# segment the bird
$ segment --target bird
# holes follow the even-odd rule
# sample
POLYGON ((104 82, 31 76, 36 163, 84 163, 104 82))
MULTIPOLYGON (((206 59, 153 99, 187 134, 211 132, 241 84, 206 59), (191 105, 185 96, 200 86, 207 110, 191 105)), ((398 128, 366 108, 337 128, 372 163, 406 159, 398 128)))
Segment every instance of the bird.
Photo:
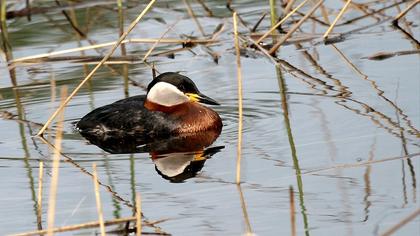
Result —
POLYGON ((132 96, 95 109, 83 117, 77 122, 76 127, 80 134, 89 140, 98 143, 105 141, 118 142, 123 143, 130 139, 129 144, 133 139, 136 145, 176 136, 195 134, 201 132, 210 132, 218 136, 221 132, 223 124, 219 114, 215 111, 201 104, 220 105, 218 102, 200 92, 192 80, 186 76, 173 72, 166 72, 161 74, 152 80, 147 87, 147 93, 143 95, 132 96))

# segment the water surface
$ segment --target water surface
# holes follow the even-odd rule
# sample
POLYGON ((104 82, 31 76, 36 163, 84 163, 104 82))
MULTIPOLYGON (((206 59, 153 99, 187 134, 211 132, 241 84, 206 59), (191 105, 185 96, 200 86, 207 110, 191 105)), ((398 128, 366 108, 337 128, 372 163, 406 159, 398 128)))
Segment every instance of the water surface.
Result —
MULTIPOLYGON (((399 29, 392 27, 389 17, 399 14, 396 6, 378 15, 379 23, 372 17, 335 28, 335 34, 359 29, 334 45, 323 45, 321 36, 327 28, 311 21, 304 24, 295 36, 316 35, 313 40, 282 46, 277 56, 284 61, 277 67, 262 54, 250 49, 241 57, 243 81, 244 126, 243 130, 241 186, 235 184, 238 129, 236 70, 231 15, 224 1, 205 1, 216 16, 209 17, 200 5, 191 0, 192 7, 205 33, 210 35, 220 23, 224 23, 224 30, 218 37, 219 43, 208 47, 199 46, 175 53, 174 59, 163 56, 151 57, 159 72, 178 71, 194 80, 200 90, 223 105, 213 108, 221 115, 224 125, 222 133, 212 146, 225 146, 207 160, 195 177, 186 179, 181 183, 174 183, 158 174, 149 153, 111 154, 89 143, 74 130, 74 122, 93 109, 130 95, 145 94, 144 88, 152 78, 150 67, 138 62, 127 65, 129 79, 142 86, 135 86, 131 83, 124 89, 123 65, 104 66, 95 75, 92 81, 77 94, 66 108, 62 158, 57 199, 56 227, 98 220, 91 176, 92 163, 98 164, 99 180, 103 183, 101 195, 105 219, 132 216, 135 191, 141 193, 144 217, 150 221, 166 220, 155 227, 145 227, 144 232, 159 231, 175 235, 240 235, 250 231, 258 235, 289 235, 291 231, 289 187, 294 189, 296 228, 298 235, 376 235, 388 229, 419 208, 418 200, 420 193, 417 187, 419 177, 420 77, 419 54, 400 56, 378 61, 363 58, 382 51, 389 52, 419 49, 417 44, 399 29), (220 55, 217 65, 208 54, 209 48, 220 55)), ((69 60, 16 65, 17 85, 13 84, 3 58, 0 65, 0 110, 3 114, 0 120, 0 207, 1 211, 0 230, 2 235, 38 229, 36 201, 39 162, 44 161, 45 167, 42 225, 45 229, 52 154, 47 145, 33 136, 58 105, 60 88, 65 85, 71 91, 94 66, 69 60)), ((98 2, 98 4, 65 9, 77 16, 78 25, 87 35, 87 39, 79 39, 59 9, 33 15, 30 22, 24 17, 13 18, 7 21, 14 59, 22 57, 116 40, 118 36, 118 13, 116 3, 98 2)), ((181 1, 159 1, 129 36, 129 38, 159 38, 172 23, 179 21, 165 37, 178 38, 189 36, 203 38, 181 1)), ((233 5, 251 29, 263 12, 269 12, 269 4, 256 1, 242 1, 233 5)), ((400 24, 415 37, 419 35, 419 5, 406 16, 409 25, 400 24)), ((152 44, 126 44, 127 54, 142 58, 152 44)), ((146 5, 130 2, 125 17, 125 29, 146 5)), ((397 235, 416 235, 420 233, 417 218, 399 230, 397 235)), ((62 55, 67 56, 102 56, 107 49, 101 49, 62 55)), ((344 16, 344 21, 361 15, 360 11, 351 8, 344 16)), ((183 46, 162 44, 154 51, 161 52, 183 46)), ((264 33, 270 26, 268 15, 257 30, 264 33)), ((328 2, 327 7, 337 14, 342 5, 328 2)), ((68 233, 94 235, 98 228, 68 233)), ((380 9, 389 3, 370 4, 371 9, 380 9)), ((245 27, 240 27, 241 34, 251 35, 245 27)), ((317 19, 323 20, 320 12, 315 12, 317 19)), ((124 224, 106 229, 122 229, 124 224)), ((54 2, 45 1, 44 5, 54 6, 54 2)), ((53 142, 54 135, 46 135, 53 142)), ((310 7, 305 7, 301 12, 307 12, 310 7)))

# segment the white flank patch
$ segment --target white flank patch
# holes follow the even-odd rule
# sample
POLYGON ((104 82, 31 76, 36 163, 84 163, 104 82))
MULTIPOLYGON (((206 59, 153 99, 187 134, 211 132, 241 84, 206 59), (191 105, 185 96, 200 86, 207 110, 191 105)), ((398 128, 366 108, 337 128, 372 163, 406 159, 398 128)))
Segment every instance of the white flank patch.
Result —
POLYGON ((158 82, 151 88, 147 95, 147 100, 154 103, 165 106, 172 106, 184 103, 190 100, 189 99, 183 92, 182 92, 176 87, 174 85, 164 82, 158 82))

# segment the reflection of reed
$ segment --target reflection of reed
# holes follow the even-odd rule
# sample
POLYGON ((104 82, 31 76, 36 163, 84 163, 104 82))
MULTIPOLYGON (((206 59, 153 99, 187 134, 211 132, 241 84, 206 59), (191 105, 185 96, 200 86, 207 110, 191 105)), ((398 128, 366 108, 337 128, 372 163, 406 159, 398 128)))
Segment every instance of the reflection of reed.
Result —
MULTIPOLYGON (((107 192, 111 193, 112 197, 121 202, 126 206, 134 210, 135 209, 135 205, 130 202, 131 201, 126 200, 122 197, 121 197, 119 193, 112 189, 112 187, 104 183, 98 179, 98 181, 97 181, 100 186, 104 187, 107 192)), ((65 159, 64 161, 65 163, 69 163, 80 170, 82 173, 87 175, 92 178, 93 176, 94 175, 79 164, 69 156, 61 152, 60 151, 60 155, 65 159)), ((157 234, 167 235, 167 233, 163 232, 160 228, 154 225, 155 223, 149 221, 149 220, 146 219, 142 222, 146 225, 152 227, 158 232, 157 234)), ((40 140, 43 141, 46 145, 55 150, 56 150, 55 146, 43 137, 39 137, 40 140)), ((107 225, 106 222, 105 220, 105 225, 107 225)), ((95 226, 89 226, 92 227, 97 227, 95 226)), ((123 221, 126 222, 127 220, 123 221)))
MULTIPOLYGON (((340 80, 335 78, 322 67, 317 61, 307 50, 302 50, 304 51, 301 51, 304 57, 305 58, 322 74, 326 76, 326 78, 327 78, 333 81, 335 85, 333 86, 337 87, 340 94, 336 96, 342 97, 346 97, 351 96, 352 92, 348 90, 348 87, 344 86, 340 80)), ((298 43, 294 44, 298 50, 301 50, 303 47, 298 43)))
MULTIPOLYGON (((362 220, 363 222, 367 222, 369 217, 369 209, 372 204, 369 198, 370 198, 371 192, 371 184, 370 177, 372 165, 368 165, 366 168, 363 178, 364 178, 365 186, 364 191, 365 189, 365 194, 363 198, 365 205, 364 211, 365 215, 364 219, 362 220)), ((374 157, 374 154, 376 150, 376 138, 375 138, 373 143, 370 148, 368 161, 372 161, 374 157)))
MULTIPOLYGON (((111 186, 105 184, 98 180, 99 185, 104 187, 106 190, 112 194, 114 198, 115 198, 121 202, 128 207, 133 208, 134 206, 128 201, 122 198, 118 193, 113 190, 111 186)), ((83 173, 91 177, 92 178, 93 177, 92 173, 87 170, 75 161, 69 156, 61 152, 60 151, 60 155, 64 158, 66 163, 69 163, 80 170, 83 173)), ((39 137, 39 139, 45 143, 46 145, 55 150, 57 148, 56 147, 43 137, 39 137)))
MULTIPOLYGON (((410 159, 407 159, 407 164, 409 168, 411 175, 412 179, 413 195, 413 202, 416 202, 416 192, 417 194, 416 187, 416 177, 415 173, 414 168, 410 159)), ((402 147, 402 151, 404 155, 408 155, 407 141, 404 135, 403 130, 400 130, 401 143, 402 147)), ((403 190, 405 198, 406 200, 407 198, 405 188, 406 188, 405 181, 405 175, 404 162, 402 159, 403 165, 402 169, 403 173, 403 190)), ((396 112, 395 112, 398 124, 400 123, 400 114, 398 110, 396 105, 396 112)), ((395 104, 397 104, 399 89, 399 82, 397 85, 396 91, 395 104)))
MULTIPOLYGON (((404 129, 395 122, 392 119, 382 113, 377 111, 367 104, 352 98, 344 98, 340 100, 334 102, 337 104, 359 115, 367 117, 376 125, 396 137, 401 138, 400 133, 394 130, 395 128, 399 131, 404 129), (362 107, 362 109, 358 109, 350 107, 347 103, 354 103, 362 107), (390 125, 391 127, 387 126, 390 125)), ((332 95, 316 94, 312 93, 292 92, 286 92, 289 94, 308 96, 319 96, 323 97, 336 98, 332 95)), ((409 139, 407 138, 405 139, 411 141, 410 145, 420 146, 415 140, 409 139)))
MULTIPOLYGON (((33 202, 34 211, 37 221, 37 225, 38 229, 42 229, 42 224, 41 217, 38 217, 41 209, 38 208, 38 202, 35 189, 35 183, 32 168, 29 162, 30 158, 30 154, 27 140, 25 132, 24 123, 29 124, 29 122, 26 122, 25 113, 23 106, 20 99, 20 94, 19 89, 13 89, 18 116, 17 114, 17 121, 24 121, 19 123, 19 132, 21 139, 22 148, 24 152, 24 157, 23 159, 25 168, 26 168, 29 181, 30 190, 31 194, 31 198, 33 202)), ((15 73, 14 69, 9 71, 12 82, 14 88, 17 86, 15 77, 15 73)))
POLYGON ((287 98, 286 93, 287 95, 287 90, 280 66, 276 66, 277 79, 278 79, 280 95, 281 95, 281 100, 284 118, 284 121, 287 132, 290 147, 293 161, 293 165, 296 172, 296 176, 299 195, 299 199, 301 208, 301 211, 303 218, 305 235, 309 236, 309 231, 308 218, 306 212, 306 208, 304 202, 304 197, 302 177, 296 150, 292 133, 291 128, 289 117, 289 112, 287 98))
POLYGON ((379 235, 382 236, 390 236, 392 235, 398 230, 406 224, 416 219, 416 217, 420 215, 420 208, 419 208, 412 213, 406 217, 404 218, 392 227, 390 228, 386 231, 379 235))
MULTIPOLYGON (((344 180, 343 175, 341 170, 335 170, 334 176, 338 177, 336 184, 339 191, 343 207, 342 208, 345 213, 342 217, 343 222, 345 222, 347 229, 347 235, 353 235, 351 220, 348 218, 352 215, 350 204, 349 206, 348 191, 347 186, 344 180)), ((313 99, 312 107, 316 110, 318 115, 320 119, 320 127, 322 130, 323 137, 327 145, 328 143, 328 154, 330 157, 330 161, 335 164, 336 160, 337 152, 337 148, 332 138, 331 132, 328 126, 328 122, 325 114, 322 108, 318 108, 318 99, 313 99)))
MULTIPOLYGON (((104 166, 105 172, 107 176, 109 185, 112 189, 115 189, 115 187, 113 183, 112 172, 110 169, 109 156, 105 153, 103 153, 104 166)), ((115 218, 119 218, 121 217, 120 213, 121 209, 121 207, 116 199, 113 198, 111 199, 114 206, 114 209, 113 214, 115 218)))
MULTIPOLYGON (((339 50, 336 46, 332 44, 332 46, 347 63, 352 68, 359 74, 361 75, 362 79, 363 79, 369 82, 374 90, 376 91, 377 95, 393 107, 406 123, 407 125, 411 130, 408 130, 409 133, 416 136, 420 134, 420 132, 413 126, 411 121, 409 120, 407 115, 403 112, 401 108, 399 108, 396 104, 386 97, 384 95, 385 92, 378 87, 375 81, 368 78, 368 76, 364 75, 358 68, 354 66, 354 64, 350 62, 344 54, 344 53, 339 50)), ((397 122, 398 128, 399 128, 401 133, 402 133, 404 129, 400 126, 399 122, 397 122)))
MULTIPOLYGON (((333 86, 329 85, 324 81, 309 74, 295 66, 285 60, 279 59, 278 58, 278 63, 282 65, 287 71, 290 74, 294 77, 301 80, 302 82, 306 83, 313 89, 321 92, 324 94, 328 94, 328 90, 333 91, 337 91, 333 86), (295 73, 296 73, 306 78, 307 79, 304 79, 296 75, 295 73), (321 85, 322 88, 317 88, 317 85, 321 85)), ((340 96, 340 93, 338 93, 334 96, 340 96)))
MULTIPOLYGON (((395 136, 400 137, 399 133, 392 129, 396 129, 400 131, 405 130, 398 123, 394 122, 391 118, 380 112, 376 110, 369 105, 365 103, 352 98, 346 97, 353 93, 346 87, 341 85, 341 83, 338 79, 334 79, 339 89, 340 93, 336 95, 327 95, 327 90, 338 91, 332 87, 334 86, 330 86, 325 82, 306 73, 284 60, 279 60, 279 62, 288 67, 292 70, 297 72, 307 78, 304 82, 309 83, 314 90, 319 90, 315 88, 316 84, 322 84, 325 90, 321 90, 325 96, 330 97, 339 97, 343 99, 342 101, 338 101, 335 103, 346 108, 354 112, 357 114, 369 117, 372 121, 380 127, 383 128, 395 136), (343 104, 344 101, 349 101, 354 102, 358 104, 364 108, 364 110, 355 109, 343 104), (384 123, 380 123, 381 119, 384 123), (310 81, 316 81, 314 82, 308 82, 310 81), (390 125, 391 127, 387 126, 390 125)), ((365 78, 363 78, 371 82, 373 87, 378 91, 378 95, 380 96, 389 103, 395 108, 396 108, 411 129, 409 134, 417 135, 418 132, 411 123, 407 115, 404 114, 403 111, 383 95, 383 91, 376 86, 375 82, 365 78)), ((293 74, 295 73, 289 73, 297 78, 301 79, 303 81, 303 79, 298 77, 293 74)), ((311 94, 317 96, 324 96, 321 94, 311 94)), ((315 66, 320 70, 322 71, 322 67, 315 66)), ((324 70, 322 73, 328 75, 324 70)), ((414 140, 412 144, 416 145, 414 140)), ((309 61, 315 62, 314 59, 309 61)), ((304 93, 300 93, 298 94, 304 95, 304 93)), ((311 95, 310 93, 305 95, 311 95)))
POLYGON ((237 184, 237 189, 239 193, 241 206, 245 223, 246 228, 246 232, 245 235, 253 235, 253 233, 250 222, 248 214, 245 200, 243 194, 242 189, 240 184, 237 184))
MULTIPOLYGON (((53 157, 52 171, 49 189, 48 202, 47 226, 48 236, 53 236, 53 231, 55 220, 56 203, 57 197, 58 182, 59 174, 59 166, 60 162, 59 162, 62 143, 63 128, 64 118, 64 109, 62 112, 58 114, 57 128, 54 146, 55 146, 53 157)), ((63 87, 61 90, 61 104, 63 103, 65 98, 67 95, 67 87, 63 87)))
MULTIPOLYGON (((74 13, 74 11, 73 7, 70 7, 70 10, 72 15, 69 15, 67 11, 63 9, 61 12, 63 14, 65 18, 69 23, 69 24, 76 33, 79 38, 85 38, 86 36, 79 27, 76 20, 74 13)), ((61 4, 59 1, 60 0, 55 0, 56 3, 60 8, 61 4)), ((70 6, 72 6, 72 4, 70 1, 70 6)))
POLYGON ((290 186, 289 189, 290 212, 291 230, 291 234, 292 236, 296 236, 296 225, 295 212, 295 208, 294 195, 293 186, 290 186))
POLYGON ((394 27, 400 31, 406 38, 410 40, 410 41, 413 45, 415 48, 416 49, 420 49, 420 42, 415 38, 408 32, 402 28, 402 27, 398 25, 394 25, 394 27))

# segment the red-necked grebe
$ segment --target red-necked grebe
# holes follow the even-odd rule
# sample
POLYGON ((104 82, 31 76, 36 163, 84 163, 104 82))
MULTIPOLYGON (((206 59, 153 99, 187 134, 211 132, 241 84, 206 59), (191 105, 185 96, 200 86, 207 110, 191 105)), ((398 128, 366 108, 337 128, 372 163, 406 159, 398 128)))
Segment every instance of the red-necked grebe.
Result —
POLYGON ((222 123, 221 119, 217 113, 211 109, 199 103, 204 103, 212 105, 219 105, 216 101, 206 96, 199 91, 193 81, 187 77, 174 72, 166 72, 155 78, 148 86, 146 95, 139 95, 120 100, 111 104, 100 107, 92 111, 82 118, 77 124, 78 130, 84 137, 105 140, 109 138, 114 139, 131 137, 135 137, 144 140, 152 140, 185 134, 210 131, 220 133, 222 128, 222 123))

